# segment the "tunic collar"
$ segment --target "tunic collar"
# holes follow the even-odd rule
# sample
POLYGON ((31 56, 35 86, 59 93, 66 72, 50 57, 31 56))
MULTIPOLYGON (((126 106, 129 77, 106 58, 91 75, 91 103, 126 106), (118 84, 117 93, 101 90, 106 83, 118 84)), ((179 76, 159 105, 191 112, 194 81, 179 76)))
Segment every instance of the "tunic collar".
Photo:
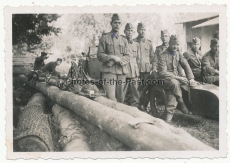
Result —
POLYGON ((146 38, 140 38, 138 35, 137 39, 139 43, 140 42, 142 41, 144 44, 146 40, 146 38))
POLYGON ((111 32, 111 37, 114 38, 114 37, 119 38, 120 34, 119 36, 119 32, 115 33, 111 31, 110 34, 111 32))

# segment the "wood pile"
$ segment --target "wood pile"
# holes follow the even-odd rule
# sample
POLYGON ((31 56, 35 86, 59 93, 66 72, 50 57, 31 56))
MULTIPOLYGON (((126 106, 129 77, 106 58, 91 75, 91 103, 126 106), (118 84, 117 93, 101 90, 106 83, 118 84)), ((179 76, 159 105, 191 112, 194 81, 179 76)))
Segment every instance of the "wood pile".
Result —
MULTIPOLYGON (((94 125, 104 131, 112 137, 116 139, 126 146, 132 150, 145 151, 157 151, 162 150, 166 151, 199 150, 214 150, 214 149, 206 145, 189 134, 183 130, 174 127, 160 120, 140 111, 135 108, 123 105, 112 101, 105 98, 100 98, 96 99, 98 102, 89 99, 85 97, 74 94, 70 92, 61 90, 54 86, 49 86, 45 83, 37 83, 34 88, 42 93, 49 99, 53 102, 63 106, 65 108, 73 111, 78 116, 82 118, 89 123, 94 125)), ((25 76, 20 76, 19 79, 24 83, 30 86, 32 86, 25 76)))

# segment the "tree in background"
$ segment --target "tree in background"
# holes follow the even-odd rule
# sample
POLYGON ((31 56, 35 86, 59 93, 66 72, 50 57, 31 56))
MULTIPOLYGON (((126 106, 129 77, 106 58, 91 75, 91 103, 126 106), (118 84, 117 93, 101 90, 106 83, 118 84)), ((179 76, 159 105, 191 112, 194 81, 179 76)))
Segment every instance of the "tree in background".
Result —
MULTIPOLYGON (((110 24, 111 18, 113 13, 90 14, 81 14, 65 14, 60 17, 55 24, 55 27, 61 28, 62 32, 57 38, 54 34, 46 37, 52 38, 54 45, 50 50, 53 51, 61 51, 63 56, 70 54, 65 51, 67 46, 71 47, 71 54, 79 54, 83 51, 87 52, 89 47, 89 46, 93 47, 97 46, 99 42, 99 38, 101 37, 102 33, 110 32, 111 28, 110 24)), ((190 14, 184 13, 176 13, 172 14, 168 13, 123 13, 118 15, 120 15, 122 19, 122 26, 120 32, 120 34, 124 35, 123 31, 126 23, 133 23, 135 27, 140 22, 145 23, 147 27, 146 36, 152 43, 154 47, 155 47, 161 44, 160 33, 161 30, 166 29, 172 34, 176 34, 182 36, 183 32, 183 28, 181 24, 175 24, 185 17, 190 14)), ((137 36, 137 31, 135 36, 137 36)))
POLYGON ((28 46, 40 44, 42 41, 42 36, 47 35, 45 36, 52 34, 53 32, 56 36, 60 31, 60 28, 58 28, 51 26, 50 25, 51 22, 56 21, 59 16, 60 15, 54 14, 14 14, 12 17, 12 23, 13 45, 20 45, 27 44, 28 46))

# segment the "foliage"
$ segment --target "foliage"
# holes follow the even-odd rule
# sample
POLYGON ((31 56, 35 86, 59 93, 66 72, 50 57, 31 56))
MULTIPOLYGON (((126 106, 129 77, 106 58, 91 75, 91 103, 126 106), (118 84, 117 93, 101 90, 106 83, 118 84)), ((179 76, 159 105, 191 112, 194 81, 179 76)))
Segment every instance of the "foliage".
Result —
MULTIPOLYGON (((61 28, 62 32, 58 37, 54 35, 46 36, 52 39, 50 40, 43 40, 50 42, 55 46, 50 47, 50 51, 56 51, 57 49, 65 56, 73 54, 79 55, 83 51, 87 52, 89 47, 89 46, 94 47, 98 45, 99 39, 104 32, 109 32, 111 29, 110 23, 112 15, 112 13, 104 13, 100 14, 66 14, 61 16, 55 24, 55 27, 61 28), (71 51, 68 52, 67 47, 71 47, 71 51)), ((175 24, 180 21, 184 17, 189 15, 185 13, 177 13, 173 14, 163 13, 155 14, 157 13, 127 13, 125 14, 119 14, 122 19, 122 26, 120 30, 120 34, 124 35, 124 28, 126 24, 131 22, 136 27, 139 22, 142 22, 146 24, 147 28, 146 38, 150 40, 155 47, 161 44, 160 33, 161 29, 167 29, 172 34, 176 34, 182 37, 183 31, 182 24, 175 24)), ((134 37, 137 37, 137 32, 136 32, 134 37)))
POLYGON ((59 15, 55 14, 14 14, 12 17, 13 45, 21 45, 26 44, 29 46, 39 44, 42 42, 42 36, 47 36, 53 33, 56 35, 60 32, 60 28, 55 28, 57 27, 50 26, 50 24, 58 19, 59 15))

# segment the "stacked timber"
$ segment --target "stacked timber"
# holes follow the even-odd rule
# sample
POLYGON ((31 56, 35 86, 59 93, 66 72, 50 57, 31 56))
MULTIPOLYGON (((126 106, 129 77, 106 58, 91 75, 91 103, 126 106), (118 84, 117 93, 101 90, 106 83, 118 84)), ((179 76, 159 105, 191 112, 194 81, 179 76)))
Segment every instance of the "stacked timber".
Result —
POLYGON ((55 104, 52 109, 56 123, 59 125, 60 129, 60 136, 59 143, 62 151, 90 151, 90 148, 88 144, 88 140, 87 137, 84 132, 85 130, 78 121, 78 120, 73 117, 70 112, 59 105, 57 104, 55 104))
POLYGON ((92 151, 127 151, 131 149, 129 148, 96 126, 91 124, 88 122, 83 118, 82 118, 72 111, 64 108, 57 104, 53 107, 53 113, 56 120, 55 120, 59 127, 60 127, 61 133, 61 140, 59 140, 59 143, 62 148, 63 151, 85 151, 89 150, 89 146, 92 151))
POLYGON ((49 121, 49 116, 46 114, 44 114, 45 106, 45 97, 40 93, 38 93, 33 96, 32 96, 27 105, 19 116, 19 121, 17 127, 17 129, 14 135, 14 151, 26 152, 27 151, 33 152, 38 151, 53 151, 53 143, 51 131, 49 121))
MULTIPOLYGON (((214 149, 203 143, 184 131, 182 132, 176 128, 167 124, 163 121, 153 117, 150 119, 142 118, 148 116, 143 112, 142 117, 138 117, 133 114, 117 110, 86 98, 66 91, 60 90, 59 88, 52 86, 48 86, 43 83, 36 83, 35 89, 41 92, 54 102, 63 106, 64 107, 73 111, 78 115, 85 119, 88 122, 95 125, 101 129, 105 131, 113 137, 121 142, 127 146, 132 150, 147 151, 171 150, 175 151, 188 150, 214 150, 214 149)), ((26 79, 28 79, 24 76, 19 76, 20 80, 29 85, 32 86, 26 79)))

